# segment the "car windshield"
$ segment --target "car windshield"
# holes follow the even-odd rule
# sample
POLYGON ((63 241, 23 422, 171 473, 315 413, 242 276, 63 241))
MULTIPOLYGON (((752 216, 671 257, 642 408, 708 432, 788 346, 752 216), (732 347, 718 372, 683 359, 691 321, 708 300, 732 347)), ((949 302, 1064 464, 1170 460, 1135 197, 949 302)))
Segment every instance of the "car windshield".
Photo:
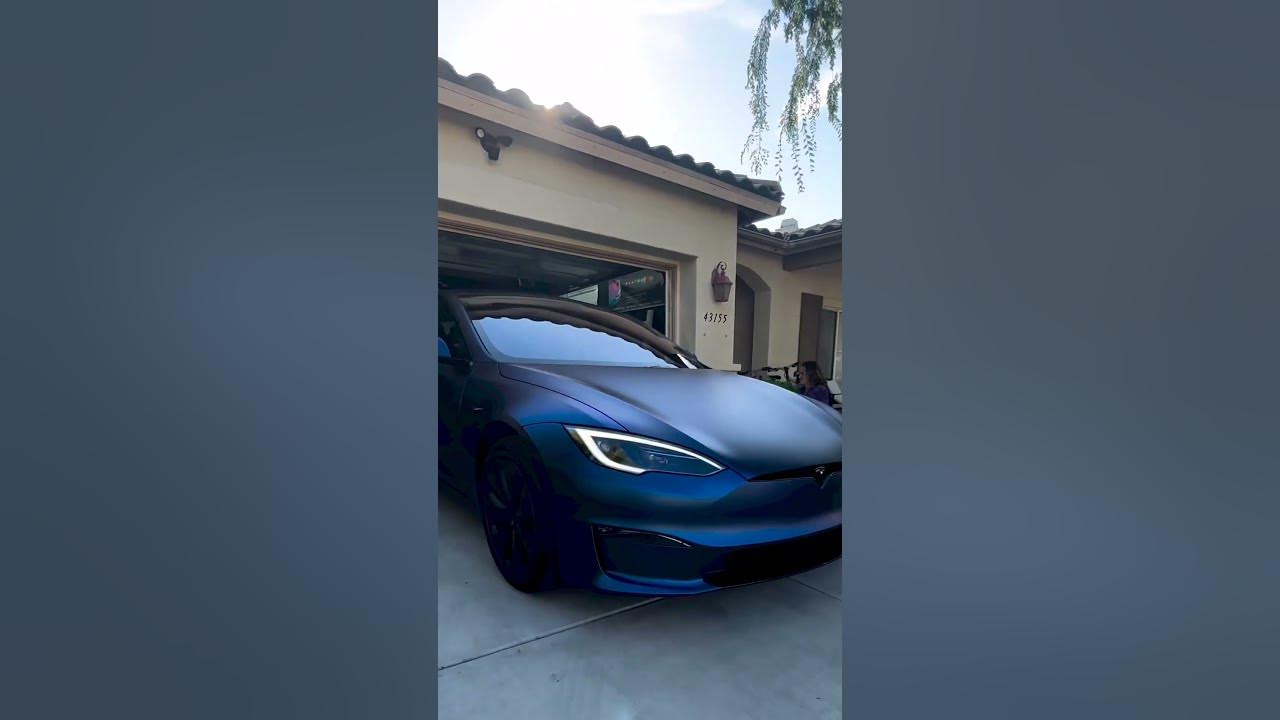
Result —
POLYGON ((682 350, 664 336, 636 321, 587 304, 555 298, 521 297, 469 296, 460 300, 487 350, 499 361, 557 364, 624 366, 628 367, 705 368, 692 354, 682 350))

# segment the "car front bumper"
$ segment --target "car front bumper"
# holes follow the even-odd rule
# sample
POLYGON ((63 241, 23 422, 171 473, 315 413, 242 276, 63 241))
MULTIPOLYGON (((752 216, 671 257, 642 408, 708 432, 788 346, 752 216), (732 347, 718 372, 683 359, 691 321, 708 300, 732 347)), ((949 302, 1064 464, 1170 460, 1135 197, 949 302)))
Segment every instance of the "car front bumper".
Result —
POLYGON ((840 557, 842 475, 837 471, 820 482, 809 476, 784 477, 765 481, 751 481, 728 469, 707 477, 678 476, 662 473, 628 474, 604 468, 587 458, 558 423, 529 425, 524 429, 538 449, 554 491, 549 508, 554 517, 559 575, 565 585, 594 588, 603 592, 636 595, 689 595, 792 575, 832 562, 840 557))

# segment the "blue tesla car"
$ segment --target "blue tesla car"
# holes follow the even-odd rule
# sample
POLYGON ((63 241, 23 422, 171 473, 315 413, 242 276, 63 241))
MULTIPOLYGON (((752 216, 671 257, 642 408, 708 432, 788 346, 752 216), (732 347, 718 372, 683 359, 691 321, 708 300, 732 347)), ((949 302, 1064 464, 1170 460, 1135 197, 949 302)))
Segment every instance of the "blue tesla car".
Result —
POLYGON ((474 291, 442 291, 439 314, 439 471, 442 480, 477 504, 492 559, 508 584, 527 593, 564 585, 622 594, 687 595, 787 576, 832 562, 841 555, 841 416, 829 407, 763 381, 711 369, 647 325, 589 304, 553 297, 474 291))

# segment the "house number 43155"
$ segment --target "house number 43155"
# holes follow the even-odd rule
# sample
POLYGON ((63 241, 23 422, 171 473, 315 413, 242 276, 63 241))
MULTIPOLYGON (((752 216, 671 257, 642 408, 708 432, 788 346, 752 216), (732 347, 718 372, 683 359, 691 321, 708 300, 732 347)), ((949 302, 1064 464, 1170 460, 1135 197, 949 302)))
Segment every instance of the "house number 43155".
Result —
POLYGON ((704 322, 715 324, 720 324, 727 323, 729 318, 728 314, 718 313, 704 313, 704 322))

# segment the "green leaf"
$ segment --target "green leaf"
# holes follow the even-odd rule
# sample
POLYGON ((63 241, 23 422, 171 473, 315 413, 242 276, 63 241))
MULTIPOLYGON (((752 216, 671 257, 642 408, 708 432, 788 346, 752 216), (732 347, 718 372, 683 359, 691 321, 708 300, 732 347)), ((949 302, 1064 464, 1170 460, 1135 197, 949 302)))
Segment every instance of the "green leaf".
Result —
POLYGON ((826 117, 836 132, 837 139, 843 141, 840 115, 842 84, 839 72, 823 89, 820 82, 823 68, 834 70, 839 60, 842 35, 842 4, 840 0, 773 0, 772 6, 762 19, 752 43, 748 59, 747 86, 753 123, 743 148, 741 159, 749 164, 753 173, 760 174, 770 154, 764 145, 765 134, 769 132, 768 55, 772 33, 781 25, 785 41, 794 47, 796 62, 793 70, 786 103, 779 118, 778 148, 774 154, 775 168, 781 182, 784 146, 792 159, 792 170, 800 192, 804 191, 805 169, 814 173, 818 149, 816 124, 822 109, 822 93, 826 92, 826 117))

